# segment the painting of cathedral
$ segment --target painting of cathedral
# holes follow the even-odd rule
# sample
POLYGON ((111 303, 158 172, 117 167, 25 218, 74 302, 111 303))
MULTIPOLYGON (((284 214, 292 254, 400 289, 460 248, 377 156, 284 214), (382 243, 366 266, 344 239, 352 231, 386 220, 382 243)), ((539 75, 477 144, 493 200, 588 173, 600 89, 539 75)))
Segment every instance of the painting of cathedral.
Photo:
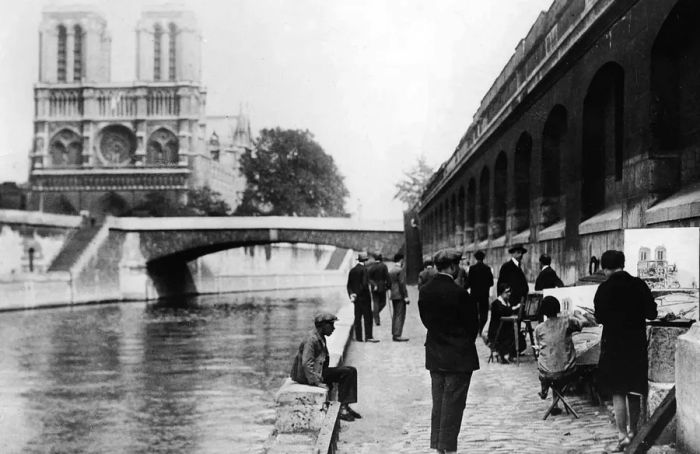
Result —
POLYGON ((59 213, 76 213, 87 210, 94 217, 124 214, 144 200, 147 193, 156 192, 184 202, 189 189, 206 185, 220 193, 232 208, 236 207, 245 188, 245 181, 238 168, 239 155, 252 147, 250 124, 247 115, 240 109, 238 114, 206 117, 206 91, 201 82, 201 35, 195 15, 190 11, 171 7, 153 7, 143 12, 136 27, 136 73, 133 81, 118 83, 110 80, 111 40, 107 22, 99 13, 83 6, 49 8, 44 10, 40 27, 40 64, 38 81, 35 85, 35 106, 33 148, 30 153, 28 209, 59 213))

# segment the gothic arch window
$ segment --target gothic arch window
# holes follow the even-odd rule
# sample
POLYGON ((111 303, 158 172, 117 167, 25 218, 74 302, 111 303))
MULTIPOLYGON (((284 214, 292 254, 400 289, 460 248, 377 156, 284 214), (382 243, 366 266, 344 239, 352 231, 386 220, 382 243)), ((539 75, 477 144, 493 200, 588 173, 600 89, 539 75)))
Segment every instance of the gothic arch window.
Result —
POLYGON ((154 70, 153 79, 157 81, 161 80, 161 54, 162 52, 161 43, 163 31, 160 24, 155 24, 154 29, 154 50, 153 54, 154 62, 154 70))
POLYGON ((57 80, 60 82, 66 82, 66 78, 67 46, 67 33, 65 25, 59 25, 57 35, 57 80))
POLYGON ((51 159, 51 166, 58 167, 77 166, 81 164, 82 160, 82 139, 78 134, 65 128, 54 135, 50 142, 49 148, 49 152, 51 159))
POLYGON ((73 51, 74 57, 73 79, 76 83, 82 80, 83 72, 83 34, 82 29, 80 25, 75 25, 74 30, 74 47, 73 51))
POLYGON ((160 128, 153 133, 148 140, 146 158, 146 164, 151 165, 173 165, 179 163, 179 158, 178 153, 179 145, 177 137, 170 131, 164 128, 160 128))
POLYGON ((170 23, 169 26, 169 68, 168 79, 172 81, 176 80, 176 59, 177 51, 176 53, 177 39, 177 28, 174 23, 170 23))

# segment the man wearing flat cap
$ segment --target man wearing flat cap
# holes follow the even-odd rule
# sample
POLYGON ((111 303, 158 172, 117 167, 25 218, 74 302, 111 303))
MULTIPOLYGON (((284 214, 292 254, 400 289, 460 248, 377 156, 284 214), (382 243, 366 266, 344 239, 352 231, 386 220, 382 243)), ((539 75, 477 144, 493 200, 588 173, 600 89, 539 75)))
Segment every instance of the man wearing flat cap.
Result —
POLYGON ((333 383, 338 383, 338 398, 341 404, 340 418, 347 421, 351 421, 362 417, 348 405, 357 402, 357 370, 353 367, 349 366, 329 367, 329 355, 325 337, 331 335, 335 331, 334 322, 339 319, 334 315, 323 311, 314 318, 315 329, 311 330, 301 343, 292 366, 290 377, 298 383, 314 386, 326 387, 333 383))
POLYGON ((524 303, 529 291, 527 279, 522 269, 522 260, 523 256, 527 251, 522 244, 514 244, 508 251, 511 255, 511 259, 502 265, 500 269, 497 284, 504 283, 508 284, 511 289, 510 301, 513 306, 524 303))
POLYGON ((347 292, 350 299, 354 306, 354 325, 355 337, 357 341, 363 342, 363 333, 362 328, 364 324, 365 341, 370 342, 379 342, 373 336, 372 330, 373 326, 371 300, 368 274, 365 265, 368 259, 368 255, 364 252, 360 252, 357 259, 358 263, 349 272, 347 284, 347 292))
POLYGON ((453 249, 446 249, 435 254, 434 261, 438 272, 433 279, 420 289, 418 303, 421 320, 427 329, 425 345, 426 367, 430 372, 432 400, 431 429, 430 448, 442 453, 455 453, 472 372, 480 368, 475 343, 479 327, 478 313, 476 304, 467 291, 453 280, 458 271, 461 252, 453 249))
POLYGON ((473 255, 477 263, 473 265, 469 268, 469 281, 470 293, 472 297, 476 302, 479 310, 479 335, 482 332, 488 318, 489 306, 489 299, 490 289, 493 285, 493 275, 490 267, 484 264, 485 255, 483 251, 478 251, 473 255))

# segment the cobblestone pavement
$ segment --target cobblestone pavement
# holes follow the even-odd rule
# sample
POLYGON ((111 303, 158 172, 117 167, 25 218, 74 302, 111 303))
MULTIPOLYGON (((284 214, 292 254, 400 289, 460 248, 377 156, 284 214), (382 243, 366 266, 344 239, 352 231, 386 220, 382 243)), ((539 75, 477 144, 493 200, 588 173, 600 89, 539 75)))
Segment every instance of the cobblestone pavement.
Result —
MULTIPOLYGON (((532 356, 525 356, 519 366, 487 363, 489 351, 481 340, 477 340, 481 369, 473 374, 458 444, 459 453, 601 453, 616 440, 616 432, 608 410, 591 404, 586 396, 567 396, 567 400, 579 414, 580 420, 565 414, 550 417, 544 422, 542 417, 551 400, 542 401, 536 394, 539 389, 536 364, 532 356)), ((346 364, 357 367, 359 374, 359 402, 353 406, 364 416, 359 420, 342 423, 338 453, 344 454, 359 454, 390 453, 405 454, 434 452, 429 449, 431 398, 429 373, 424 368, 424 344, 425 332, 418 315, 416 287, 410 287, 409 292, 411 297, 404 334, 411 341, 404 343, 392 342, 390 330, 390 314, 387 307, 382 313, 382 325, 376 328, 375 337, 382 341, 376 344, 351 342, 346 355, 346 364)))

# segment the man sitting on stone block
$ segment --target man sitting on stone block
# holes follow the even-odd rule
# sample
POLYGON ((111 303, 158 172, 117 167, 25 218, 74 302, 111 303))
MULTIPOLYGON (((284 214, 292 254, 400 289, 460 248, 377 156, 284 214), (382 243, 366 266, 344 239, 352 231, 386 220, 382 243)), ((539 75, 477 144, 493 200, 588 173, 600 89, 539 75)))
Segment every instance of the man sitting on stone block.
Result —
POLYGON ((357 402, 357 370, 351 366, 329 367, 329 354, 326 344, 325 336, 329 336, 335 331, 334 322, 339 319, 334 315, 329 313, 320 313, 314 318, 315 328, 304 339, 300 345, 289 376, 298 383, 327 388, 331 383, 338 383, 338 399, 341 405, 339 418, 346 421, 352 421, 362 416, 351 408, 348 404, 357 402))

